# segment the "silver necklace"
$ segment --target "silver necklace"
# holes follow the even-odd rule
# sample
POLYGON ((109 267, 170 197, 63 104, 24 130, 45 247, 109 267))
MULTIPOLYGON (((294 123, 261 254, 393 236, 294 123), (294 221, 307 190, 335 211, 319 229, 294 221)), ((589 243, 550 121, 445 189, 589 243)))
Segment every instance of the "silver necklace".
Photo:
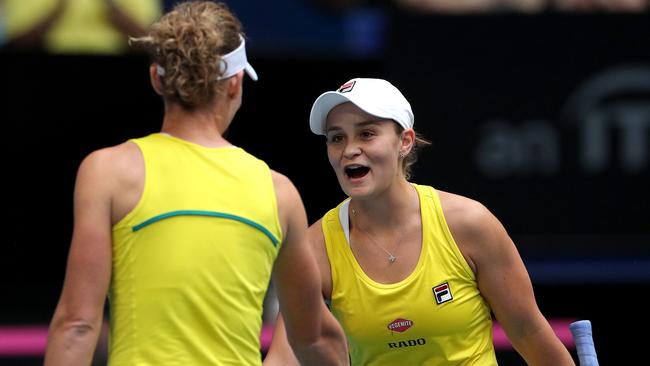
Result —
MULTIPOLYGON (((365 230, 362 228, 357 223, 356 227, 366 235, 375 245, 381 249, 387 254, 388 254, 388 260, 390 264, 394 263, 397 259, 397 257, 390 252, 381 245, 365 230)), ((403 232, 395 248, 395 252, 397 251, 402 241, 404 234, 403 236, 403 232)), ((352 209, 352 213, 356 218, 356 211, 353 207, 352 209)))

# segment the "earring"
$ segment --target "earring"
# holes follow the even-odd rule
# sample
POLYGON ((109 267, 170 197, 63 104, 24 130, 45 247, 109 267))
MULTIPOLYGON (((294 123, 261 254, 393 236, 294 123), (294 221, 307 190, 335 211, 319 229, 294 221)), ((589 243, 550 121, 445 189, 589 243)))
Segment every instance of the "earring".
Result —
POLYGON ((402 151, 399 152, 399 157, 400 159, 404 159, 406 156, 406 154, 402 151))

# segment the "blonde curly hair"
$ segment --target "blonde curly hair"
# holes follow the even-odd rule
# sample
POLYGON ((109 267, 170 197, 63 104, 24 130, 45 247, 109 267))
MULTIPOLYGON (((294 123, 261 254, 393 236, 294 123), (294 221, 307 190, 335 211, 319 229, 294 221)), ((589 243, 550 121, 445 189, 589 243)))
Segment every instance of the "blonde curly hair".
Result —
POLYGON ((221 66, 221 56, 233 51, 240 45, 243 35, 241 23, 225 4, 208 1, 192 1, 177 4, 173 10, 165 14, 151 26, 146 36, 128 40, 132 47, 144 50, 150 54, 153 62, 164 69, 164 76, 161 76, 162 94, 168 100, 177 102, 186 108, 194 108, 211 102, 218 92, 217 84, 223 72, 221 66))

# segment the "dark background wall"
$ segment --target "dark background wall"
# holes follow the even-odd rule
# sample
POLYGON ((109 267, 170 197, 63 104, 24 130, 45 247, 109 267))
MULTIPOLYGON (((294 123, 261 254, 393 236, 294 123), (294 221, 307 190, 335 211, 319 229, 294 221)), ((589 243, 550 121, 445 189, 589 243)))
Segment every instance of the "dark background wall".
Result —
MULTIPOLYGON (((402 90, 414 108, 417 130, 433 141, 433 146, 422 152, 413 181, 472 197, 484 203, 501 219, 517 244, 531 275, 541 309, 549 317, 591 319, 602 365, 641 364, 644 341, 636 337, 649 322, 644 295, 650 288, 650 75, 649 18, 645 15, 491 15, 454 17, 393 14, 386 19, 389 36, 383 53, 361 58, 335 52, 311 57, 281 57, 252 48, 249 57, 261 77, 257 83, 246 80, 244 103, 228 135, 231 141, 267 161, 271 167, 289 176, 301 191, 311 223, 344 198, 325 156, 324 140, 310 133, 307 121, 312 102, 319 94, 357 76, 387 78, 402 90)), ((147 61, 143 56, 68 56, 4 50, 0 55, 0 83, 4 91, 0 112, 3 129, 2 148, 5 213, 0 264, 0 324, 46 324, 51 317, 62 284, 71 231, 73 184, 78 163, 92 150, 159 130, 163 105, 148 86, 147 61)), ((504 365, 522 364, 505 351, 499 355, 504 365)))

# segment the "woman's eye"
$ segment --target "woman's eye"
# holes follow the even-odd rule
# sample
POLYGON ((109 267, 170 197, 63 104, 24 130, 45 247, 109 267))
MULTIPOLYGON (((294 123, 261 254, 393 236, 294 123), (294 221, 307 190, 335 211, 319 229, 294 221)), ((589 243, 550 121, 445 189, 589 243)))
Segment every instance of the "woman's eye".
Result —
POLYGON ((361 134, 362 137, 365 138, 369 138, 375 135, 374 134, 372 131, 363 131, 361 134))
POLYGON ((328 143, 336 143, 341 141, 342 140, 342 136, 340 135, 333 135, 329 137, 328 138, 328 143))

